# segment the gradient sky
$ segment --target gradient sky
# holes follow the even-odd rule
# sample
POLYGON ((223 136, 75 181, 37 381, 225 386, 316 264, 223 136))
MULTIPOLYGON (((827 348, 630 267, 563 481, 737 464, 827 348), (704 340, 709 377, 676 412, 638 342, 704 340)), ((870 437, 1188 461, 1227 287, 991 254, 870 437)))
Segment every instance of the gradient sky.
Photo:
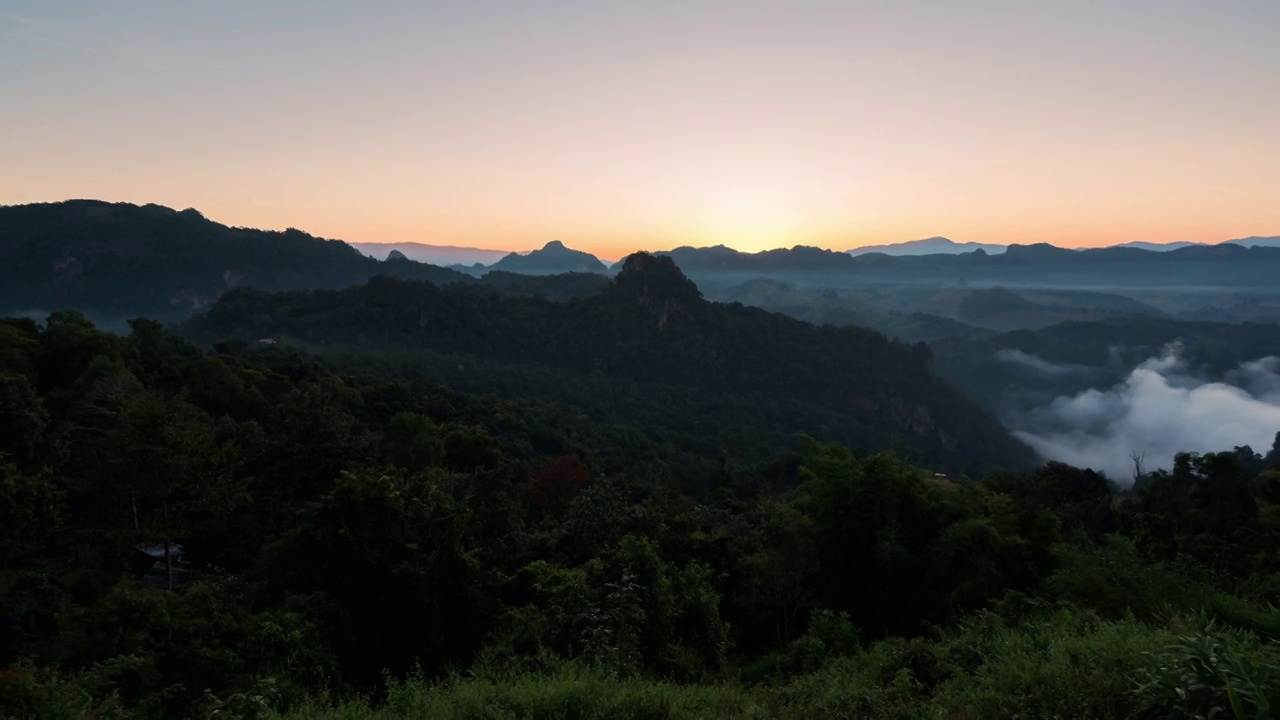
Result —
POLYGON ((633 250, 722 243, 745 250, 802 244, 839 248, 941 235, 960 240, 1096 245, 1127 241, 1220 240, 1254 234, 1280 234, 1280 0, 1010 0, 823 2, 541 0, 444 2, 265 0, 0 0, 0 204, 83 197, 194 208, 227 224, 278 229, 290 226, 351 241, 408 241, 523 250, 553 239, 612 258, 633 250))

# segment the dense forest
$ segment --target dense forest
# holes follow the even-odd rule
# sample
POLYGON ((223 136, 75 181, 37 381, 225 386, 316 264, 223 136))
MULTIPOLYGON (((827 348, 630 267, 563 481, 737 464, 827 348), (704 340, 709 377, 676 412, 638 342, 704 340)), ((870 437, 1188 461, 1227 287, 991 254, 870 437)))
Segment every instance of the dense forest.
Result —
POLYGON ((994 416, 969 401, 937 377, 928 345, 900 343, 868 329, 819 327, 752 308, 706 302, 668 258, 637 253, 601 293, 564 302, 535 297, 515 297, 472 286, 444 286, 385 277, 342 291, 306 291, 278 294, 234 290, 185 328, 201 341, 274 339, 324 351, 345 350, 401 358, 430 378, 488 391, 505 380, 507 394, 567 402, 600 418, 651 416, 682 426, 675 443, 687 437, 707 441, 723 434, 725 451, 749 455, 780 450, 797 431, 869 449, 896 449, 920 464, 942 471, 975 474, 993 469, 1029 467, 1035 460, 1030 450, 1011 437, 994 416), (699 424, 698 429, 679 422, 682 416, 699 424), (474 373, 464 369, 482 362, 474 373))
POLYGON ((135 320, 126 336, 104 333, 74 312, 54 312, 42 326, 24 318, 0 322, 0 609, 0 716, 17 718, 202 717, 1266 717, 1278 696, 1280 665, 1280 442, 1264 454, 1247 448, 1179 457, 1171 472, 1144 473, 1125 494, 1096 473, 1056 464, 971 478, 938 477, 892 455, 796 436, 789 448, 752 462, 729 463, 697 442, 656 442, 643 424, 605 423, 560 404, 502 399, 407 377, 386 364, 345 362, 276 345, 226 342, 206 351, 150 320, 135 320))

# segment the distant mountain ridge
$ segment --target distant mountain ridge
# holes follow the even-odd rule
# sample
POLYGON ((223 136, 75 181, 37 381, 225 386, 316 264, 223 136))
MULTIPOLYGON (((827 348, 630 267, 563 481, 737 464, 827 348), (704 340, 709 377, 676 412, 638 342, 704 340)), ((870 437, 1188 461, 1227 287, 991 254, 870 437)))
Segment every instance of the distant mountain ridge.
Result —
MULTIPOLYGON (((961 254, 981 250, 988 254, 1003 253, 1010 246, 1006 245, 974 242, 957 242, 941 236, 924 239, 886 244, 857 247, 847 251, 850 255, 857 256, 875 253, 880 253, 893 256, 914 256, 936 254, 961 254)), ((1124 248, 1138 249, 1155 252, 1163 252, 1197 246, 1210 246, 1216 243, 1181 241, 1162 243, 1139 241, 1131 241, 1093 249, 1124 248)), ((1280 236, 1267 237, 1251 236, 1252 237, 1228 240, 1216 244, 1233 244, 1248 247, 1280 247, 1280 236)))
POLYGON ((682 247, 656 254, 671 256, 682 270, 699 282, 742 282, 757 276, 833 287, 859 285, 965 283, 984 285, 1109 288, 1198 286, 1249 287, 1274 287, 1273 277, 1280 277, 1280 248, 1226 243, 1215 245, 1194 245, 1166 251, 1154 251, 1129 247, 1066 249, 1044 243, 1010 246, 1001 254, 988 254, 981 250, 966 253, 894 256, 878 252, 855 256, 846 253, 801 246, 785 250, 745 253, 724 247, 698 248, 682 247))
POLYGON ((1262 247, 1275 248, 1280 247, 1280 236, 1261 237, 1257 236, 1250 237, 1226 241, 1227 243, 1241 245, 1247 247, 1262 247))
MULTIPOLYGON (((376 258, 384 258, 392 250, 398 250, 409 259, 459 269, 477 275, 490 268, 529 273, 527 268, 543 265, 535 270, 539 274, 554 272, 604 272, 582 256, 596 257, 581 251, 571 251, 582 255, 566 263, 509 261, 500 268, 496 264, 513 255, 526 258, 547 252, 549 245, 567 250, 562 243, 554 241, 541 249, 526 253, 465 247, 431 245, 420 243, 350 243, 362 252, 376 258)), ((980 250, 987 255, 1003 254, 1009 246, 1004 244, 973 242, 959 242, 939 236, 924 239, 851 248, 844 252, 855 257, 877 253, 895 257, 966 254, 980 250)), ((1180 241, 1163 243, 1132 241, 1092 249, 1128 248, 1154 252, 1164 252, 1192 247, 1232 244, 1247 247, 1280 247, 1280 236, 1252 236, 1215 243, 1180 241)), ((663 252, 672 256, 691 255, 691 251, 704 251, 709 255, 719 254, 725 256, 740 252, 722 245, 707 247, 686 246, 663 252)), ((776 255, 788 252, 784 247, 767 251, 776 255)), ((608 268, 614 273, 622 266, 620 260, 608 268)), ((821 249, 796 246, 793 250, 800 248, 815 250, 821 249)))
MULTIPOLYGON (((179 211, 162 206, 75 200, 62 202, 0 207, 0 311, 37 314, 54 308, 72 307, 118 320, 143 315, 166 321, 180 320, 215 301, 224 292, 242 285, 267 290, 340 288, 364 282, 377 275, 427 279, 437 283, 474 282, 496 271, 537 277, 569 272, 604 276, 621 268, 608 268, 594 256, 553 241, 528 254, 508 253, 490 265, 461 266, 461 272, 415 261, 398 245, 384 246, 388 259, 380 261, 341 241, 321 239, 295 229, 279 232, 230 227, 209 220, 194 209, 179 211)), ((1011 245, 998 254, 980 247, 967 252, 895 255, 877 251, 858 255, 802 245, 750 253, 726 247, 681 247, 653 254, 670 257, 684 273, 712 294, 760 278, 810 288, 858 288, 867 293, 894 285, 1091 289, 1107 293, 1128 293, 1190 287, 1217 294, 1198 304, 1166 302, 1178 312, 1213 312, 1213 308, 1232 308, 1243 318, 1271 319, 1280 300, 1266 298, 1251 311, 1234 288, 1247 288, 1256 294, 1272 293, 1280 273, 1280 237, 1248 237, 1215 244, 1189 244, 1157 250, 1135 243, 1125 246, 1072 250, 1047 244, 1011 245)), ((601 287, 587 278, 573 279, 571 289, 495 276, 493 283, 514 293, 547 293, 549 297, 579 297, 601 287)), ((966 247, 944 238, 931 238, 911 245, 916 250, 966 247)), ((898 325, 898 317, 883 322, 898 325)))
POLYGON ((410 260, 442 266, 456 265, 491 264, 506 256, 510 251, 468 247, 433 245, 414 242, 380 243, 352 242, 351 245, 365 254, 376 259, 385 259, 392 250, 398 252, 410 260))
POLYGON ((1163 243, 1156 243, 1140 241, 1134 241, 1117 244, 1109 247, 1130 248, 1159 252, 1181 249, 1187 247, 1206 245, 1206 243, 1188 242, 1187 241, 1163 243))
POLYGON ((971 242, 959 243, 941 236, 898 243, 865 246, 849 249, 848 254, 855 256, 876 253, 899 256, 907 256, 937 254, 958 254, 981 250, 989 254, 1003 253, 1006 249, 1006 245, 971 242))

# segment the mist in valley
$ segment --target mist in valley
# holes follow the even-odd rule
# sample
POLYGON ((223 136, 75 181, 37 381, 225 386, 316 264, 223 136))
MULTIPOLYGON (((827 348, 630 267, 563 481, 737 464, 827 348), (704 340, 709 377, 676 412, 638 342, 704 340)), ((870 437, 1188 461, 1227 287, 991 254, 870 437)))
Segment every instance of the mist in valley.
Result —
MULTIPOLYGON (((1160 355, 1148 359, 1129 370, 1122 380, 1059 396, 1036 408, 1006 413, 1004 419, 1017 436, 1046 458, 1105 472, 1110 479, 1124 486, 1133 483, 1136 456, 1144 471, 1171 468, 1177 452, 1211 453, 1245 445, 1265 454, 1280 431, 1280 358, 1269 356, 1242 363, 1216 378, 1186 359, 1180 345, 1173 342, 1160 355)), ((1058 364, 1019 351, 1004 351, 1002 360, 1035 369, 1049 380, 1066 376, 1078 378, 1107 377, 1110 369, 1058 364)))

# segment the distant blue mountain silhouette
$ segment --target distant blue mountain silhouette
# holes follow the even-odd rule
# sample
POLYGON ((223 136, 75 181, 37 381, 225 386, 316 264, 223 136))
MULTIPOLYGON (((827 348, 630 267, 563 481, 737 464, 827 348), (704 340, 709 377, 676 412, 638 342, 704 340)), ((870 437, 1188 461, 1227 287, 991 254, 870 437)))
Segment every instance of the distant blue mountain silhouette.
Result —
POLYGON ((571 272, 607 273, 607 267, 592 254, 568 248, 559 241, 550 241, 543 248, 525 254, 511 253, 489 267, 490 269, 529 274, 557 274, 571 272))
POLYGON ((846 252, 855 256, 873 253, 882 253, 895 256, 908 256, 938 254, 958 254, 970 252, 980 249, 989 254, 1002 253, 1007 249, 1005 245, 970 242, 959 243, 941 236, 899 243, 876 245, 853 248, 846 252))

